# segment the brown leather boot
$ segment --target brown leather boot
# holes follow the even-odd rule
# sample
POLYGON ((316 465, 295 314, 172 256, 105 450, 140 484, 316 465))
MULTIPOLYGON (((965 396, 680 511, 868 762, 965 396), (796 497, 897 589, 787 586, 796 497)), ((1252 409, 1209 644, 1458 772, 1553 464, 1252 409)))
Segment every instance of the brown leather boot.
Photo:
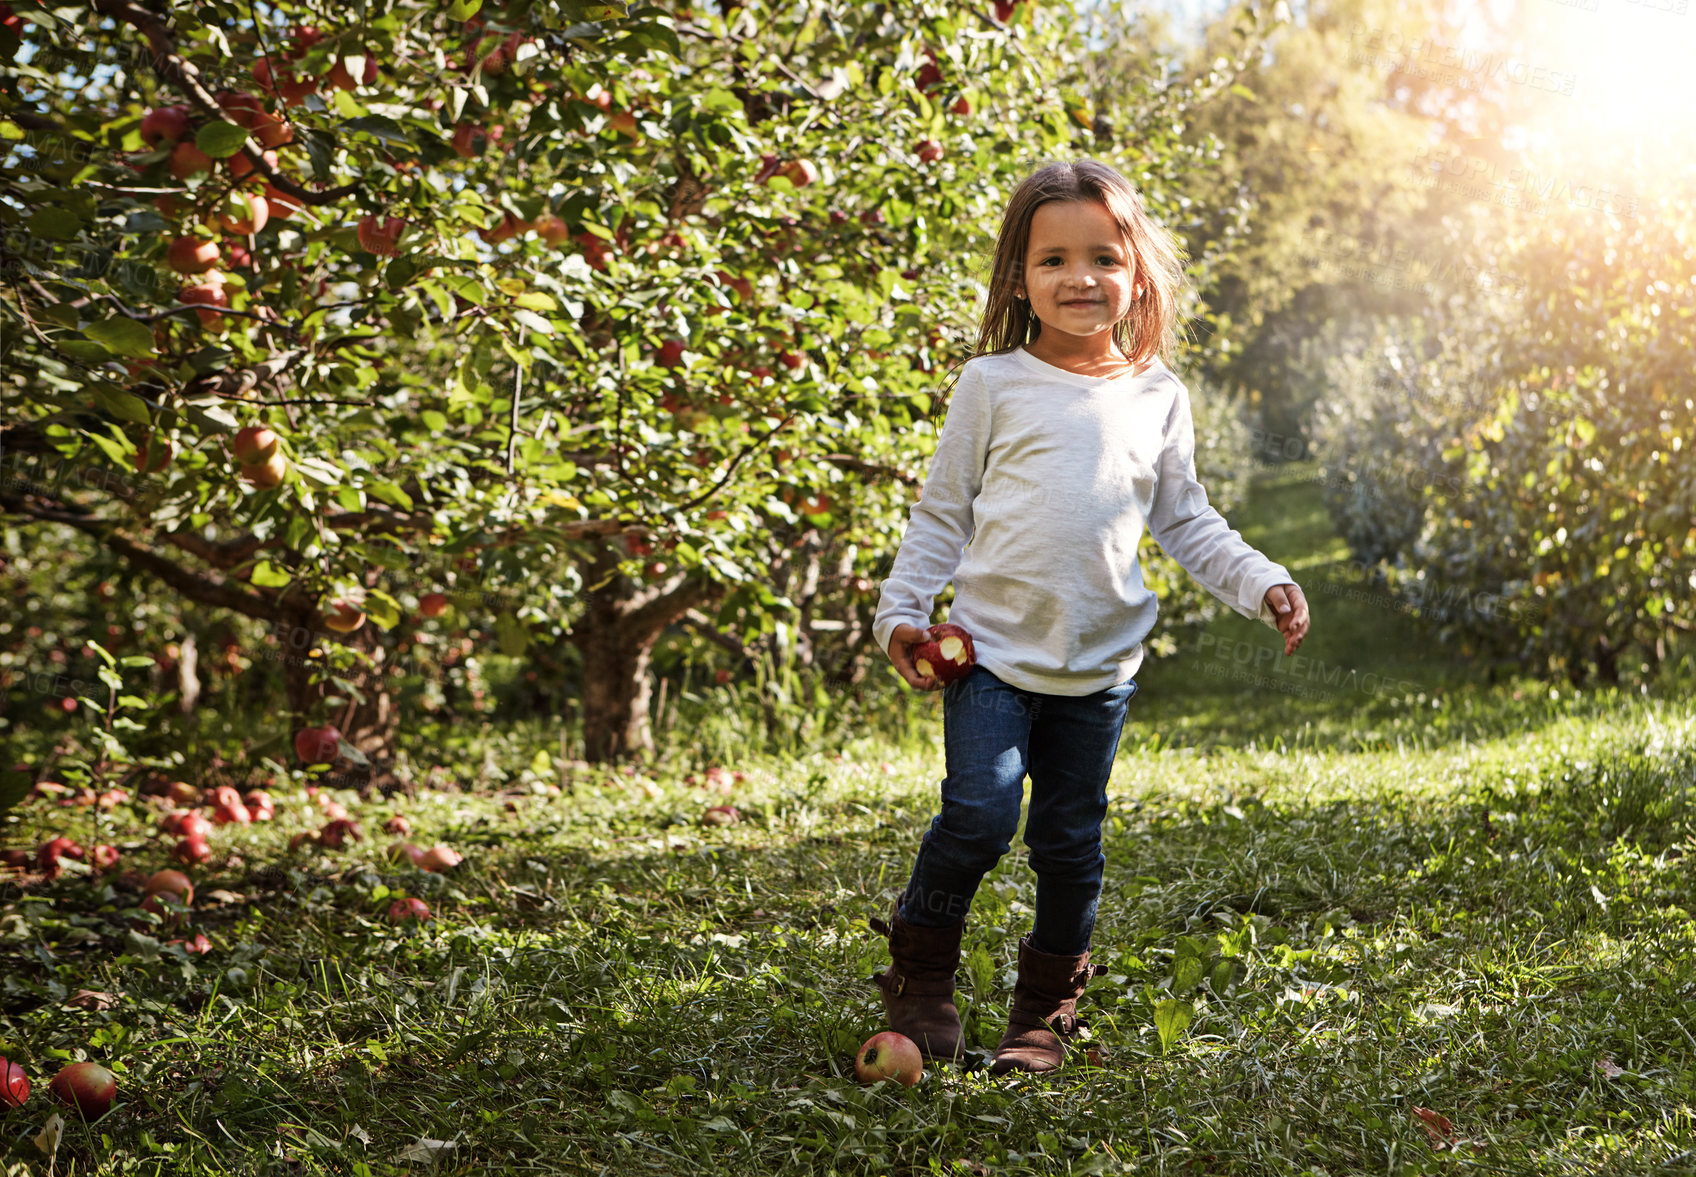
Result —
POLYGON ((1021 939, 1017 979, 1008 1030, 999 1043, 990 1069, 992 1074, 1005 1074, 1012 1071, 1045 1072, 1059 1068, 1064 1058, 1066 1042, 1076 1036, 1085 1024, 1076 1016, 1076 1003, 1090 979, 1105 969, 1089 964, 1089 951, 1077 956, 1052 955, 1033 949, 1028 936, 1021 939))
POLYGON ((867 922, 873 930, 887 937, 892 961, 888 969, 869 978, 880 987, 889 1027, 914 1041, 925 1057, 946 1061, 960 1061, 964 1052, 961 1021, 953 998, 964 920, 948 928, 915 927, 900 916, 898 902, 888 923, 874 917, 867 922))

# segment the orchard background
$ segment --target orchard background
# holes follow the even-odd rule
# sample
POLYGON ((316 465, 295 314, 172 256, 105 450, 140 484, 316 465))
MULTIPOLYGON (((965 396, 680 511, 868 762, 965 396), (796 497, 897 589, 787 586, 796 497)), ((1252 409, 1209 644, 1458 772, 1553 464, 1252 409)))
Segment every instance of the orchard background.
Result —
MULTIPOLYGON (((1690 1156, 1691 1048, 1668 1030, 1691 985, 1688 869, 1692 626, 1696 626, 1696 266, 1688 14, 1667 6, 1470 13, 1372 0, 1217 7, 1198 26, 1129 5, 1076 2, 154 4, 0 4, 0 757, 0 1056, 25 1064, 37 1093, 0 1119, 8 1171, 446 1171, 555 1159, 569 1170, 948 1171, 1407 1169, 1490 1148, 1506 1166, 1679 1164, 1690 1156), (1149 542, 1142 557, 1162 607, 1120 769, 1103 935, 1117 950, 1100 1057, 1050 1104, 970 1074, 936 1077, 906 1096, 856 1089, 840 1064, 876 1025, 863 923, 898 889, 941 765, 939 700, 906 691, 869 639, 873 612, 976 327, 999 210, 1035 165, 1088 155, 1123 170, 1189 253, 1183 376, 1195 398, 1199 474, 1222 513, 1302 581, 1316 618, 1305 661, 1288 664, 1149 542), (1414 1023, 1473 1000, 1466 975, 1430 974, 1445 936, 1482 959, 1482 1002, 1561 972, 1567 1028, 1434 1078, 1414 1023), (1385 1030, 1351 1013, 1331 1055, 1294 1047, 1284 1064, 1318 1100, 1270 1098, 1239 1043, 1309 1029, 1372 989, 1401 1020, 1392 1054, 1361 1062, 1385 1030), (87 1058, 117 1071, 119 1108, 90 1128, 45 1090, 59 1065, 87 1058), (1638 978, 1628 1036, 1604 999, 1615 976, 1638 978), (1322 832, 1342 814, 1356 855, 1344 870, 1322 832), (1564 1087, 1573 1050, 1598 1090, 1564 1087), (719 1041, 766 1061, 725 1068, 719 1041), (968 1116, 919 1098, 940 1083, 968 1116)), ((972 1034, 993 1044, 1029 875, 1005 862, 986 891, 964 982, 972 1034)))

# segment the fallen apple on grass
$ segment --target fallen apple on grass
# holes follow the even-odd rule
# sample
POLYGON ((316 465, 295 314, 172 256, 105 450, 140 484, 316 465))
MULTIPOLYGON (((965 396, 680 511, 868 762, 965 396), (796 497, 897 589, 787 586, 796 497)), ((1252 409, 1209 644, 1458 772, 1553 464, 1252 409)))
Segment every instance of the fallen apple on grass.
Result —
POLYGON ((703 814, 701 821, 703 826, 712 827, 719 827, 739 823, 742 819, 742 815, 736 807, 728 805, 719 805, 708 808, 703 814))
POLYGON ((170 868, 164 868, 149 876, 144 885, 144 893, 150 897, 158 894, 169 893, 174 895, 185 905, 192 902, 194 892, 191 880, 183 872, 170 868))
POLYGON ((421 848, 409 842, 397 840, 388 847, 386 855, 390 861, 398 862, 402 860, 406 860, 415 866, 419 865, 425 851, 421 848))
POLYGON ((855 1067, 856 1078, 863 1083, 875 1083, 888 1078, 910 1087, 919 1081, 923 1073, 923 1059, 918 1047, 910 1038, 893 1031, 886 1031, 875 1035, 862 1044, 856 1056, 855 1067))
POLYGON ((211 849, 204 837, 190 836, 180 839, 173 851, 173 858, 186 865, 193 865, 206 862, 211 858, 211 849))
POLYGON ((436 873, 458 866, 463 860, 463 856, 450 847, 439 843, 424 852, 417 861, 417 865, 423 870, 436 873))
POLYGON ((62 870, 61 859, 84 859, 86 851, 71 838, 61 836, 50 840, 39 847, 36 854, 36 866, 50 877, 57 877, 62 870))
POLYGON ((22 1066, 4 1057, 0 1057, 0 1107, 19 1108, 27 1101, 31 1090, 31 1084, 22 1066))
POLYGON ((428 920, 433 918, 431 911, 424 901, 416 898, 396 899, 388 908, 388 917, 391 923, 401 923, 409 919, 428 920))
POLYGON ((926 641, 916 644, 912 650, 914 667, 921 676, 934 677, 946 685, 964 677, 975 664, 975 651, 971 637, 965 629, 955 624, 945 623, 929 627, 926 641))
POLYGON ((339 849, 350 839, 354 841, 362 841, 362 835, 355 821, 344 817, 330 821, 318 831, 318 839, 323 846, 332 849, 339 849))
POLYGON ((86 1120, 97 1120, 108 1111, 116 1096, 116 1083, 113 1073, 99 1064, 91 1062, 81 1062, 68 1065, 59 1072, 50 1083, 50 1092, 62 1102, 77 1109, 86 1120))

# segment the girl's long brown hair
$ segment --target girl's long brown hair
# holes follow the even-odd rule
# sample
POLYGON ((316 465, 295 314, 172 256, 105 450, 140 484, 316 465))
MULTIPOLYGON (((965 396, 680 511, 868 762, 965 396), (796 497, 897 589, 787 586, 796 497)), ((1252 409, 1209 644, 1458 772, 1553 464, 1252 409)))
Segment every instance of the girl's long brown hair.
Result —
MULTIPOLYGON (((988 299, 972 356, 1003 353, 1038 339, 1042 324, 1031 314, 1030 303, 1015 298, 1029 244, 1031 222, 1038 207, 1051 202, 1091 200, 1105 207, 1116 221, 1134 259, 1135 283, 1143 288, 1129 316, 1113 326, 1113 340, 1134 364, 1157 355, 1170 366, 1179 338, 1180 300, 1186 295, 1185 252, 1171 233, 1149 216, 1139 193, 1119 171, 1096 160, 1082 160, 1044 165, 1020 184, 1010 199, 999 230, 988 287, 988 299)), ((952 368, 949 390, 958 378, 964 361, 952 368)))

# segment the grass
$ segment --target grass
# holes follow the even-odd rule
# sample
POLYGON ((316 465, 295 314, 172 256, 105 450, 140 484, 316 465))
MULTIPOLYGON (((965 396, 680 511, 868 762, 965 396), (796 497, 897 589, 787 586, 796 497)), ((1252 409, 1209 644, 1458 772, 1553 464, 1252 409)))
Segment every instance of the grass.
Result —
MULTIPOLYGON (((216 948, 197 958, 127 930, 136 896, 77 876, 0 890, 0 1051, 27 1062, 39 1092, 24 1111, 0 1115, 0 1157, 16 1174, 49 1172, 32 1140, 49 1114, 44 1089, 61 1051, 120 1064, 121 1105, 98 1124, 68 1126, 56 1173, 1410 1174, 1415 1173, 1696 1173, 1696 932, 1691 893, 1696 716, 1687 693, 1670 698, 1480 681, 1460 662, 1421 661, 1410 619, 1342 600, 1314 626, 1314 658, 1421 684, 1422 692, 1326 684, 1304 695, 1195 673, 1193 654, 1146 667, 1114 778, 1096 958, 1108 967, 1081 1002, 1099 1058, 1044 1081, 934 1068, 915 1089, 858 1086, 850 1077, 853 1049, 882 1024, 872 973, 884 965, 883 942, 864 926, 903 885, 942 770, 935 735, 902 748, 869 736, 832 753, 743 762, 727 797, 679 775, 579 772, 565 797, 548 796, 547 733, 494 732, 488 756, 510 772, 503 791, 428 791, 387 804, 342 797, 371 834, 396 807, 411 817, 417 842, 451 841, 468 861, 447 876, 388 865, 370 840, 342 852, 286 853, 288 835, 317 823, 299 782, 282 785, 276 822, 218 832, 219 859, 199 872, 195 922, 216 948), (426 898, 437 917, 419 929, 389 926, 382 913, 401 892, 426 898), (705 829, 700 812, 728 799, 745 820, 705 829), (65 1003, 85 987, 116 998, 105 1011, 65 1003), (1429 1137, 1415 1108, 1448 1118, 1450 1136, 1429 1137)), ((971 1043, 987 1051, 1004 1026, 1015 942, 1030 922, 1035 879, 1016 853, 986 879, 968 926, 960 996, 971 1043)), ((1329 547, 1288 542, 1278 527, 1317 530, 1303 487, 1269 478, 1270 492, 1234 523, 1304 580, 1337 569, 1329 547)), ((91 815, 31 805, 7 818, 6 845, 29 844, 64 827, 84 841, 91 815)), ((115 838, 130 860, 163 864, 138 811, 119 810, 115 838)), ((1263 642, 1252 624, 1229 616, 1210 633, 1263 642)))

